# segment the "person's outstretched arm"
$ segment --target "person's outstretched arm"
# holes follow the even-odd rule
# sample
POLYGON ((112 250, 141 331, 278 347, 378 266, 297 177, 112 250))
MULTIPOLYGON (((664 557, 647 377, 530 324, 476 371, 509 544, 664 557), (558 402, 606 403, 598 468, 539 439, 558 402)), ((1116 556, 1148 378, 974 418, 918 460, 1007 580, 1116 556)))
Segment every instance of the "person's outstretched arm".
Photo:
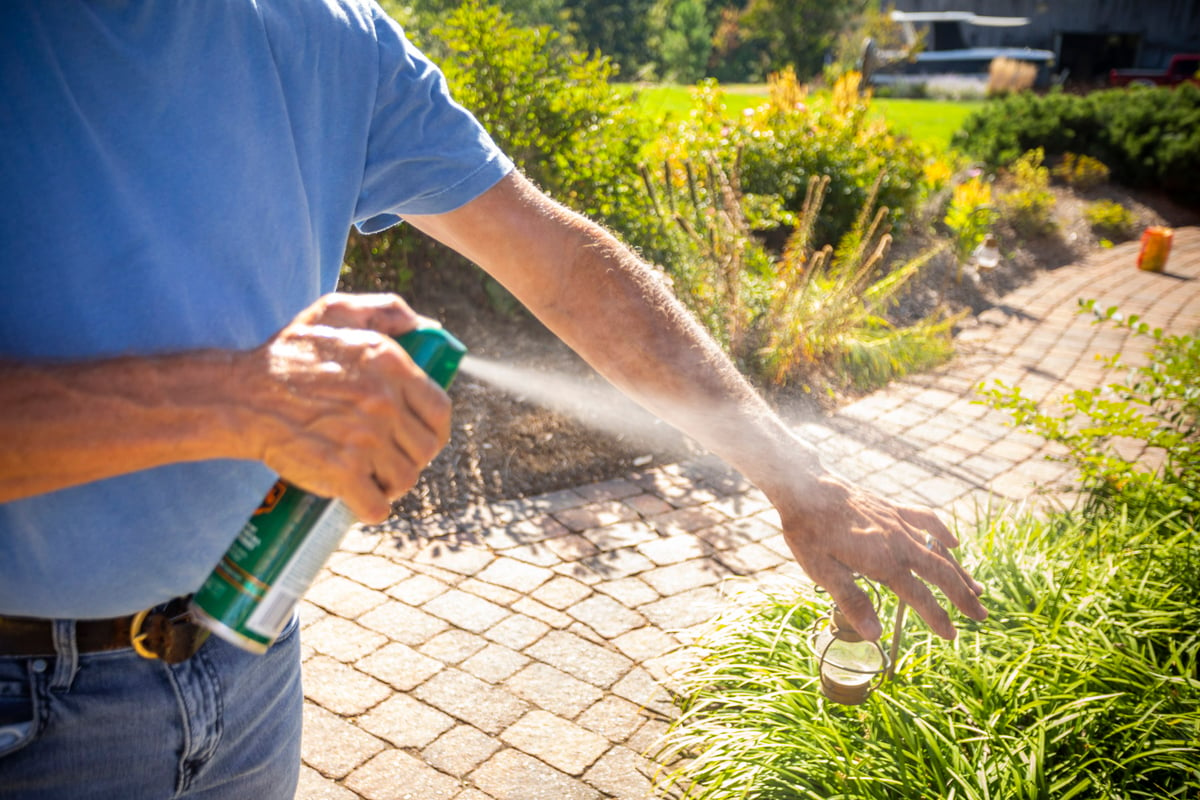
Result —
POLYGON ((672 295, 657 273, 600 227, 553 202, 521 176, 512 174, 466 206, 444 215, 407 217, 410 223, 465 255, 495 277, 560 338, 621 390, 737 468, 768 496, 781 515, 786 539, 799 564, 816 583, 826 588, 862 636, 876 639, 882 630, 868 598, 854 583, 854 572, 885 584, 909 604, 943 637, 952 638, 956 629, 926 584, 938 586, 955 606, 974 619, 987 615, 978 599, 981 589, 945 550, 958 541, 930 509, 897 506, 836 477, 823 468, 816 452, 796 437, 741 376, 720 349, 672 295))

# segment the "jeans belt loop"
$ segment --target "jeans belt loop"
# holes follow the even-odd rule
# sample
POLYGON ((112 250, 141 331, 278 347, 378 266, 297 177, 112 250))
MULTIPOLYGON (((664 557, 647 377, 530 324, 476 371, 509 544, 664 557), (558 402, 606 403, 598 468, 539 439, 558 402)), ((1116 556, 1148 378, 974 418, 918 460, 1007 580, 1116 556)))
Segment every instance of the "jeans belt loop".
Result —
POLYGON ((69 691, 78 668, 79 658, 75 619, 57 619, 52 621, 52 636, 56 654, 54 670, 49 686, 50 690, 58 692, 69 691))

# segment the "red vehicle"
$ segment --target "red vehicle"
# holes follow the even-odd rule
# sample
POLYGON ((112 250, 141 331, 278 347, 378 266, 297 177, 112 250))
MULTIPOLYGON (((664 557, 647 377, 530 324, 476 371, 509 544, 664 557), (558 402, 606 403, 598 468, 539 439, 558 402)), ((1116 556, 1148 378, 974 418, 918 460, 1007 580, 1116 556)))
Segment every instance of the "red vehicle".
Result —
POLYGON ((1187 81, 1200 85, 1200 54, 1178 54, 1173 56, 1165 70, 1123 69, 1110 70, 1109 81, 1110 86, 1174 86, 1187 81))

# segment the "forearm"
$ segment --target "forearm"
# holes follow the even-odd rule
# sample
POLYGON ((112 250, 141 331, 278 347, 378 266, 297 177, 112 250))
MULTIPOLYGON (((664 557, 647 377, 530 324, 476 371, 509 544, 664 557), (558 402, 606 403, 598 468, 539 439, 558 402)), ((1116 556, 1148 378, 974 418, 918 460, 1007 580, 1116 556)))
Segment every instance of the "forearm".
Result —
POLYGON ((769 494, 779 481, 795 486, 797 463, 810 466, 814 477, 822 471, 815 452, 801 443, 744 380, 717 345, 674 297, 658 274, 601 228, 541 197, 519 177, 483 197, 477 206, 441 218, 418 218, 414 223, 479 262, 575 351, 624 392, 734 466, 769 494))
POLYGON ((235 436, 237 409, 228 390, 233 354, 211 350, 177 355, 56 364, 0 364, 0 442, 0 503, 172 462, 242 456, 239 437, 235 436))

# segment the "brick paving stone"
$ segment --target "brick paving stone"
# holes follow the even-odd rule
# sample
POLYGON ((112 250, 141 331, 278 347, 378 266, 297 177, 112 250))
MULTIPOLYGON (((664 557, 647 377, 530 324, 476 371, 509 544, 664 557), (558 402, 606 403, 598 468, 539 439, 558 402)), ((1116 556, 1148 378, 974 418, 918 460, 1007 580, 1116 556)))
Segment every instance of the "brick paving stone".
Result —
POLYGON ((538 542, 520 545, 503 551, 504 555, 512 559, 539 567, 551 567, 557 564, 562 560, 553 544, 562 539, 552 539, 545 542, 538 542))
POLYGON ((735 575, 752 576, 778 566, 786 560, 776 552, 757 543, 751 543, 737 548, 720 551, 716 558, 719 563, 735 575))
POLYGON ((458 781, 437 771, 404 752, 397 750, 387 750, 356 770, 345 780, 345 785, 368 800, 395 800, 399 798, 415 800, 452 800, 463 788, 458 781))
POLYGON ((387 637, 377 632, 363 627, 351 621, 334 616, 328 616, 307 628, 304 634, 305 643, 318 652, 331 656, 343 662, 353 662, 370 654, 387 643, 387 637))
POLYGON ((581 622, 575 621, 564 630, 599 645, 606 646, 609 644, 609 640, 602 636, 589 626, 581 622))
POLYGON ((315 656, 304 664, 304 690, 305 696, 334 713, 345 715, 357 715, 363 713, 391 695, 393 690, 384 683, 326 656, 315 656))
POLYGON ((556 574, 570 577, 578 581, 587 585, 593 586, 605 580, 605 577, 595 571, 585 564, 578 562, 571 563, 562 563, 557 565, 552 568, 556 574))
POLYGON ((643 493, 625 498, 621 501, 643 517, 650 517, 671 511, 675 507, 653 494, 643 493))
POLYGON ((532 597, 540 602, 558 610, 562 610, 591 594, 593 590, 585 584, 572 578, 560 575, 533 592, 532 597))
POLYGON ((746 517, 770 507, 770 503, 766 498, 756 491, 751 491, 717 499, 706 506, 728 518, 735 519, 746 517))
POLYGON ((653 624, 668 631, 687 627, 710 620, 722 606, 721 594, 712 586, 704 586, 641 606, 637 609, 653 624))
POLYGON ((384 742, 359 728, 347 720, 317 705, 306 703, 303 709, 303 734, 301 740, 301 753, 303 762, 324 776, 338 780, 385 748, 384 742))
POLYGON ((625 746, 634 752, 651 758, 655 757, 663 745, 663 740, 669 728, 669 723, 661 718, 650 718, 625 742, 625 746))
POLYGON ((359 800, 358 795, 326 778, 310 767, 302 765, 300 771, 297 789, 295 796, 295 800, 359 800))
POLYGON ((499 557, 477 575, 478 580, 498 585, 524 593, 530 592, 552 578, 553 574, 548 569, 511 558, 499 557))
POLYGON ((679 643, 674 637, 656 627, 646 626, 626 633, 613 639, 612 644, 625 655, 636 662, 662 655, 678 647, 679 643))
POLYGON ((547 664, 535 662, 515 674, 506 682, 505 687, 515 695, 554 714, 573 719, 603 696, 603 692, 592 685, 579 680, 547 664))
POLYGON ((437 635, 424 644, 418 647, 418 651, 422 654, 448 664, 457 664, 483 649, 488 644, 480 635, 461 630, 451 629, 437 635))
POLYGON ((458 584, 458 588, 501 606, 507 606, 520 599, 522 593, 474 578, 467 578, 458 584))
POLYGON ((605 581, 595 584, 593 588, 598 592, 608 595, 628 607, 634 608, 659 599, 660 595, 645 582, 636 577, 628 577, 605 581))
POLYGON ((636 511, 624 503, 615 500, 589 504, 577 508, 567 509, 556 513, 554 518, 574 533, 637 519, 638 515, 636 511))
POLYGON ((628 577, 654 567, 653 563, 630 547, 618 549, 602 552, 581 561, 583 565, 607 579, 614 579, 628 577))
POLYGON ((410 691, 443 668, 442 662, 421 653, 409 646, 398 642, 392 642, 357 662, 356 668, 390 685, 400 691, 410 691))
POLYGON ((621 654, 587 641, 576 635, 563 631, 551 631, 539 641, 525 650, 526 654, 600 688, 606 688, 618 680, 634 663, 621 654))
POLYGON ((561 612, 528 597, 524 597, 512 605, 513 612, 535 619, 555 628, 566 628, 571 624, 572 618, 561 612))
POLYGON ((515 749, 502 749, 468 777, 478 788, 497 800, 598 800, 601 796, 599 792, 540 761, 515 749))
POLYGON ((514 614, 491 628, 484 634, 486 638, 515 650, 522 650, 542 637, 551 627, 543 621, 519 614, 514 614))
POLYGON ((939 507, 953 502, 970 490, 972 484, 962 480, 941 476, 937 476, 912 486, 911 490, 923 499, 925 505, 933 507, 939 507))
POLYGON ((357 718, 358 725, 366 731, 391 743, 394 747, 419 748, 428 744, 455 725, 455 720, 446 714, 405 694, 396 694, 377 706, 368 713, 357 718))
POLYGON ((500 737, 504 742, 521 751, 533 756, 570 775, 579 776, 608 749, 609 743, 605 738, 543 710, 534 710, 503 732, 500 737))
POLYGON ((647 522, 640 521, 621 522, 582 531, 582 535, 591 542, 601 551, 610 551, 633 546, 658 538, 658 533, 647 522))
POLYGON ((719 582, 730 575, 729 571, 719 564, 708 559, 698 558, 669 566, 657 568, 640 574, 639 578, 643 580, 664 597, 703 586, 711 585, 719 582))
POLYGON ((554 554, 560 561, 575 561, 595 554, 600 551, 594 544, 579 534, 571 534, 545 542, 544 548, 554 554))
POLYGON ((528 519, 518 520, 507 527, 507 536, 515 540, 515 544, 528 544, 542 542, 568 535, 571 531, 547 513, 528 519))
POLYGON ((706 505, 700 505, 681 509, 654 517, 648 521, 662 536, 669 536, 688 533, 727 521, 728 516, 711 502, 706 505))
POLYGON ((417 698, 490 734, 496 734, 521 717, 528 709, 528 704, 506 691, 493 686, 463 671, 451 668, 438 673, 412 692, 417 698))
POLYGON ((440 540, 435 540, 418 551, 411 559, 416 563, 423 563, 459 574, 469 576, 476 574, 490 563, 495 557, 489 550, 470 546, 452 546, 440 540))
POLYGON ((503 746, 494 738, 470 726, 460 725, 449 730, 422 751, 421 756, 426 763, 455 777, 462 778, 485 761, 503 746))
POLYGON ((330 568, 335 572, 371 589, 383 590, 412 575, 411 570, 382 556, 367 554, 361 554, 345 560, 330 568))
POLYGON ((454 800, 496 800, 492 796, 485 793, 474 788, 468 788, 459 794, 454 796, 454 800))
POLYGON ((568 608, 566 613, 590 627, 603 637, 609 639, 644 625, 646 621, 642 615, 627 608, 610 597, 603 595, 593 595, 568 608))
POLYGON ((387 599, 378 593, 340 575, 331 575, 313 585, 305 595, 306 600, 330 612, 347 619, 353 619, 383 603, 387 599))
POLYGON ((612 686, 611 692, 641 707, 649 709, 665 716, 673 716, 676 712, 669 694, 650 672, 640 666, 636 666, 612 686))
POLYGON ((581 714, 575 721, 586 728, 604 736, 613 742, 625 742, 646 720, 646 712, 638 705, 616 695, 606 695, 581 714))
POLYGON ((617 747, 609 751, 584 774, 584 781, 602 791, 607 795, 625 800, 642 800, 653 796, 653 784, 638 768, 644 768, 645 759, 630 749, 623 747, 617 747))
POLYGON ((302 630, 329 616, 325 610, 314 604, 302 599, 297 605, 297 612, 299 619, 299 624, 302 630))
POLYGON ((387 590, 387 595, 411 606, 419 606, 448 590, 451 586, 426 574, 417 574, 393 586, 387 590))
POLYGON ((623 478, 619 478, 575 488, 575 492, 590 502, 619 500, 642 493, 641 487, 623 478))
POLYGON ((484 599, 457 589, 453 589, 424 604, 422 610, 441 618, 457 626, 473 632, 480 633, 490 628, 509 614, 505 608, 484 599))
POLYGON ((684 533, 646 542, 637 546, 637 551, 659 566, 665 566, 708 555, 713 549, 701 539, 689 533, 684 533))
POLYGON ((414 645, 420 644, 448 627, 448 622, 396 601, 390 601, 357 618, 359 623, 383 634, 391 639, 405 644, 414 645))
POLYGON ((491 643, 463 662, 461 668, 473 675, 490 683, 498 683, 506 679, 529 663, 529 658, 503 645, 491 643))

